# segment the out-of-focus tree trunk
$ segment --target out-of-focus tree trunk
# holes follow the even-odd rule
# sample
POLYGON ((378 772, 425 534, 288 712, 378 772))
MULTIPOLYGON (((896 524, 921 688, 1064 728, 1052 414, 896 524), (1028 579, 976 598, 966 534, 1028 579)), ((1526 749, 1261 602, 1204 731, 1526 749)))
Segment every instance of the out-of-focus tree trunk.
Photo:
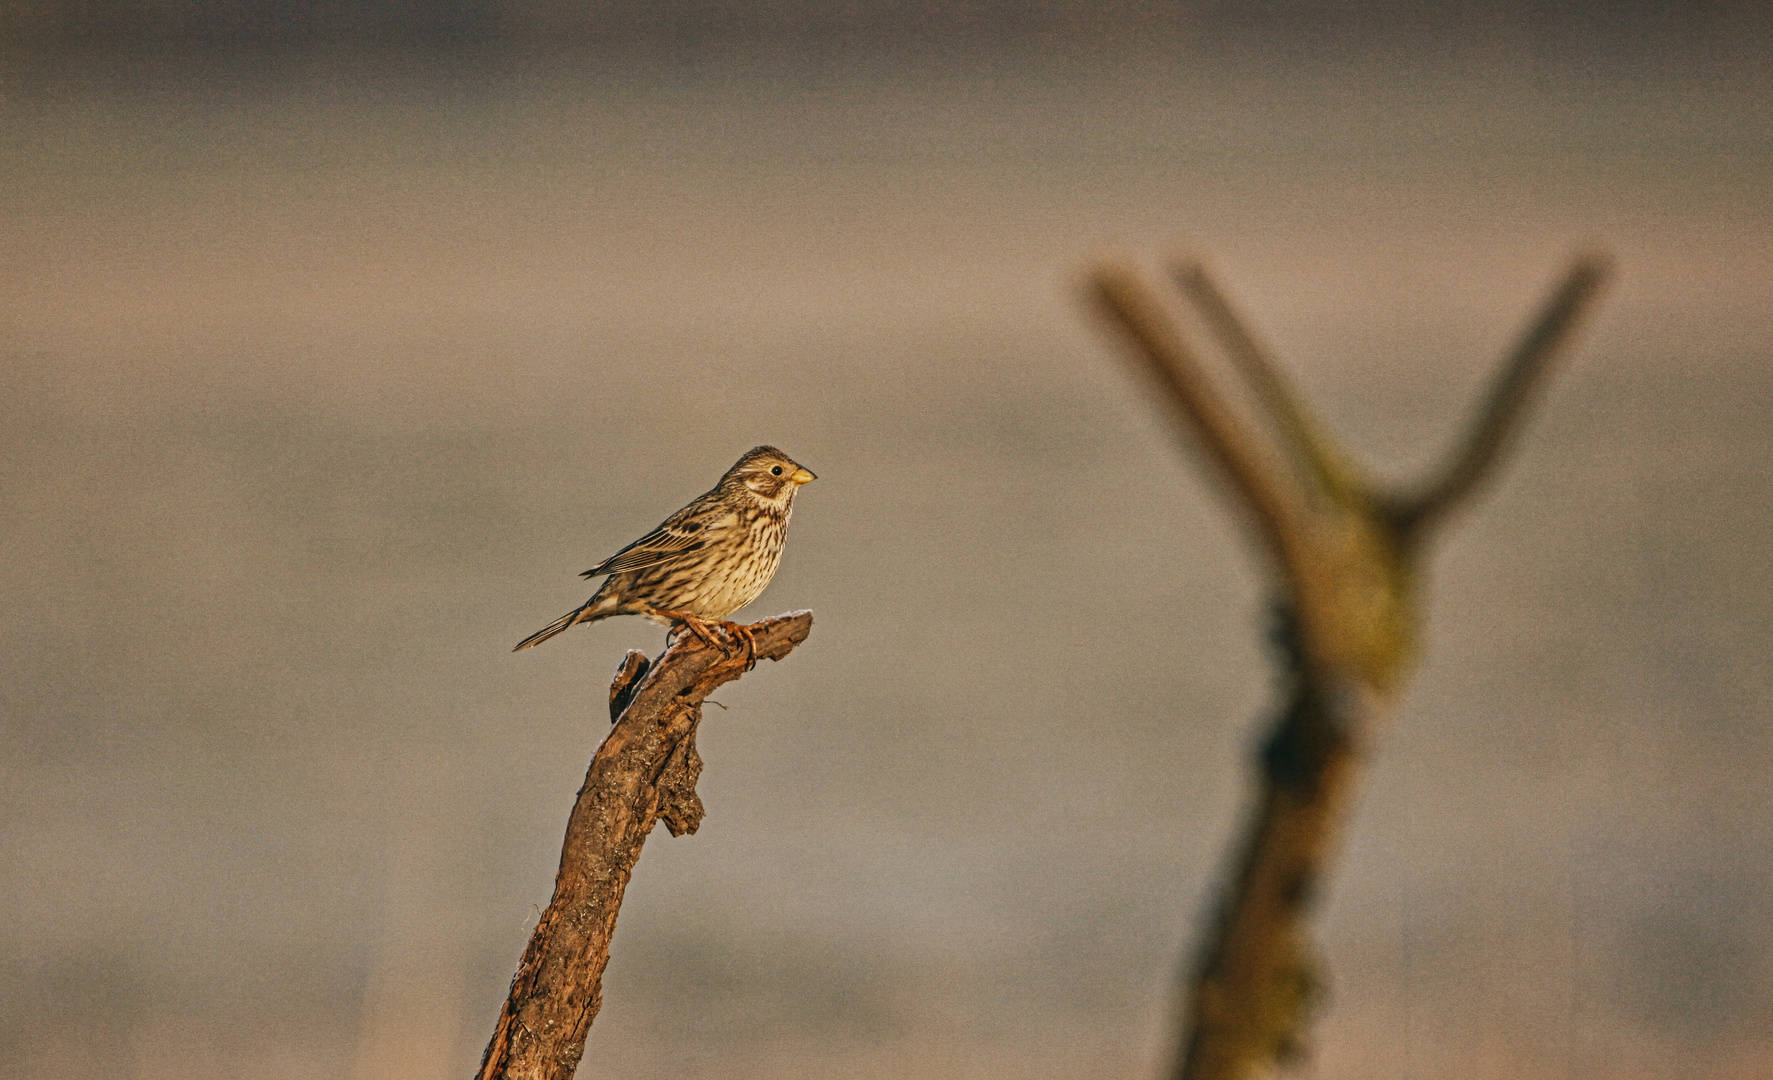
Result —
POLYGON ((1101 266, 1092 277, 1094 299, 1170 408, 1217 467, 1239 508, 1248 513, 1277 581, 1277 642, 1286 677, 1287 699, 1257 761, 1257 800, 1191 972, 1181 1010, 1174 1080, 1243 1080, 1299 1054, 1319 978, 1306 922, 1331 860, 1369 742, 1394 702, 1415 658, 1419 614, 1417 572, 1430 532, 1495 473, 1552 363, 1567 345, 1609 271, 1604 256, 1579 257, 1508 360, 1461 447, 1444 467, 1412 493, 1380 491, 1330 438, 1200 266, 1188 262, 1174 267, 1173 278, 1252 390, 1258 411, 1253 424, 1215 387, 1164 300, 1137 272, 1121 264, 1101 266))

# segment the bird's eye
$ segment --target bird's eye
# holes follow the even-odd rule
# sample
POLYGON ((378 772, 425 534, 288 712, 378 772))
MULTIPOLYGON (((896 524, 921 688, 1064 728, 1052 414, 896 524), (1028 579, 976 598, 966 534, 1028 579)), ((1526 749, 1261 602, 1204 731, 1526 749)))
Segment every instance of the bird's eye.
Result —
POLYGON ((783 470, 782 466, 778 465, 771 468, 772 475, 779 476, 783 474, 783 470))

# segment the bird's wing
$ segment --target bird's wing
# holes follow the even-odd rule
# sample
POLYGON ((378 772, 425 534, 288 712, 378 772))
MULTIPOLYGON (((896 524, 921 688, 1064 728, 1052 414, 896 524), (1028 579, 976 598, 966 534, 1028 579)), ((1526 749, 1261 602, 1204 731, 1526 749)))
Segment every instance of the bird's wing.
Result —
POLYGON ((713 523, 711 515, 692 505, 675 515, 647 534, 607 559, 581 574, 585 578, 612 575, 665 563, 698 550, 704 546, 707 530, 713 523))

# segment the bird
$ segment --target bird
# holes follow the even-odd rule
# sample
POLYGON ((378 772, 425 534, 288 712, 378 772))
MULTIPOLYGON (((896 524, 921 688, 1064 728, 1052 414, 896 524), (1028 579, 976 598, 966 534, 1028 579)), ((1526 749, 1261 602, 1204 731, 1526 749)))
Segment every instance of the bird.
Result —
POLYGON ((513 651, 533 647, 575 625, 623 615, 639 615, 666 626, 686 628, 709 645, 725 650, 709 625, 710 619, 747 646, 749 664, 755 664, 755 643, 747 629, 724 618, 748 604, 765 589, 778 569, 795 494, 817 476, 773 446, 763 445, 744 453, 713 488, 670 516, 656 528, 580 575, 588 579, 608 577, 586 603, 518 643, 513 651))

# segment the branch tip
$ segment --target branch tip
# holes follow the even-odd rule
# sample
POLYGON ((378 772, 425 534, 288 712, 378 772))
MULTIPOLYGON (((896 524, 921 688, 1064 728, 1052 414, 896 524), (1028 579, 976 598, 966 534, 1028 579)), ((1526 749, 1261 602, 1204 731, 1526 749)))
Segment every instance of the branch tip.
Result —
POLYGON ((1247 426, 1208 378, 1190 342, 1141 274, 1122 261, 1099 262, 1089 277, 1097 308, 1128 347, 1128 354, 1153 376, 1172 414, 1194 433, 1210 458, 1219 466, 1234 493, 1256 519, 1263 539, 1283 567, 1289 567, 1299 559, 1297 549, 1304 540, 1300 522, 1303 513, 1295 489, 1258 434, 1247 426))
POLYGON ((1199 260, 1185 257, 1171 263, 1171 278, 1200 314, 1236 368, 1253 389, 1270 425, 1277 431, 1295 466, 1314 483, 1316 490, 1340 506, 1365 508, 1371 487, 1306 404, 1273 356, 1259 341, 1199 260))
POLYGON ((1423 486, 1419 494, 1398 499, 1393 514, 1398 530, 1405 535, 1419 534, 1453 510, 1495 472, 1543 384, 1546 373, 1567 350, 1603 285, 1613 272, 1614 259, 1607 252, 1592 249, 1579 252, 1504 363, 1489 394, 1469 428, 1464 442, 1435 480, 1423 486))

